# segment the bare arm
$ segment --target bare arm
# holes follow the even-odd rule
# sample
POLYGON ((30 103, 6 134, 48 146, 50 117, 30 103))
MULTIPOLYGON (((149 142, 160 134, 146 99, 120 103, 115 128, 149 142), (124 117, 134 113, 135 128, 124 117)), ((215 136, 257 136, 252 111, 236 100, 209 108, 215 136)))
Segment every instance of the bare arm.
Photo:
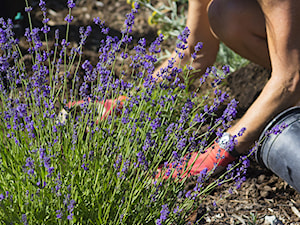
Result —
POLYGON ((299 26, 300 16, 299 12, 300 8, 300 2, 296 0, 260 0, 259 2, 265 15, 268 43, 269 50, 272 68, 272 76, 257 99, 238 123, 227 131, 232 134, 236 134, 242 127, 246 127, 246 131, 244 135, 238 139, 237 151, 242 152, 246 151, 250 146, 258 137, 261 132, 266 125, 275 115, 289 107, 294 105, 300 100, 300 76, 299 72, 300 62, 300 31, 299 26))

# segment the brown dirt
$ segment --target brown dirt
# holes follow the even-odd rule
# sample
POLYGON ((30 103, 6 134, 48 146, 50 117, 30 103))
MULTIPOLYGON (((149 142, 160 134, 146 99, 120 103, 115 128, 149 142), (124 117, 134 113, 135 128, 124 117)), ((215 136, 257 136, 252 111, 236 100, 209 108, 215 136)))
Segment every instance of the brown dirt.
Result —
MULTIPOLYGON (((251 214, 255 215, 257 219, 256 224, 263 224, 266 216, 274 215, 285 224, 300 224, 300 219, 293 210, 296 208, 300 210, 300 194, 293 189, 284 181, 252 160, 252 163, 247 173, 247 180, 238 191, 226 198, 230 184, 223 185, 219 187, 205 199, 203 200, 202 205, 193 215, 191 220, 194 221, 198 218, 205 212, 207 213, 201 223, 204 224, 251 224, 251 214), (212 205, 213 202, 222 199, 218 202, 217 207, 212 205)), ((106 21, 106 25, 111 28, 110 35, 120 36, 120 32, 125 16, 130 11, 131 6, 126 4, 126 0, 104 0, 100 1, 92 0, 81 0, 78 7, 74 10, 73 15, 75 19, 72 23, 70 36, 74 41, 78 40, 78 30, 79 26, 92 25, 92 19, 97 16, 106 21)), ((258 95, 269 77, 270 73, 261 67, 254 64, 250 64, 245 67, 231 74, 226 80, 224 88, 227 91, 240 102, 238 107, 239 117, 243 114, 258 95)), ((156 29, 147 25, 147 17, 150 13, 142 9, 137 16, 133 34, 135 41, 144 36, 149 44, 156 36, 156 29)), ((63 0, 51 0, 48 5, 50 9, 49 14, 50 20, 49 24, 54 27, 64 30, 64 23, 63 19, 68 14, 63 0)), ((93 29, 93 33, 89 39, 85 48, 85 55, 92 61, 97 61, 97 43, 102 38, 101 34, 97 32, 97 29, 93 29)), ((42 14, 38 12, 38 7, 35 8, 33 20, 35 25, 38 25, 42 14)), ((172 49, 174 43, 171 39, 164 43, 164 48, 168 49, 172 49)))

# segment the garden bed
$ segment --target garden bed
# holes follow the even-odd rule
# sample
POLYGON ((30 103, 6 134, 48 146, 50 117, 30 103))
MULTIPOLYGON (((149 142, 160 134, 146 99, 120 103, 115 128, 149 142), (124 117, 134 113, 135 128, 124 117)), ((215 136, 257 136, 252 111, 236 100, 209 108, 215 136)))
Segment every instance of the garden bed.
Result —
MULTIPOLYGON (((190 220, 193 221, 205 212, 207 212, 202 221, 203 224, 251 224, 256 217, 256 224, 263 224, 265 220, 266 216, 275 216, 285 224, 299 224, 300 220, 299 214, 296 209, 300 210, 300 195, 285 182, 252 160, 252 163, 247 173, 247 179, 239 190, 224 199, 228 192, 229 184, 222 185, 214 190, 208 197, 204 199, 200 208, 193 215, 190 220), (212 205, 217 201, 217 206, 212 205)), ((71 24, 71 41, 78 42, 78 28, 83 25, 86 26, 92 24, 92 18, 97 17, 105 21, 107 26, 111 29, 111 35, 121 36, 120 30, 126 14, 130 11, 131 6, 126 3, 126 0, 109 0, 97 1, 88 0, 84 1, 80 1, 79 7, 75 8, 73 12, 74 20, 71 24)), ((226 79, 222 88, 230 93, 231 97, 235 98, 240 102, 238 107, 239 117, 243 114, 260 92, 269 77, 269 72, 254 64, 250 64, 233 73, 226 79)), ((149 26, 147 22, 148 12, 141 9, 137 15, 133 33, 135 43, 142 37, 146 37, 148 44, 156 38, 156 29, 149 26)), ((64 17, 68 13, 62 0, 54 0, 49 3, 50 10, 49 13, 50 20, 49 25, 62 29, 64 29, 64 17)), ((97 62, 98 58, 97 49, 98 43, 102 36, 94 29, 85 47, 84 56, 92 62, 97 62)), ((168 40, 163 43, 163 48, 171 51, 174 46, 174 41, 168 40)), ((41 14, 38 9, 34 13, 34 24, 38 24, 41 19, 41 14)), ((21 48, 23 42, 21 38, 21 48)), ((28 46, 23 45, 24 49, 28 46)))

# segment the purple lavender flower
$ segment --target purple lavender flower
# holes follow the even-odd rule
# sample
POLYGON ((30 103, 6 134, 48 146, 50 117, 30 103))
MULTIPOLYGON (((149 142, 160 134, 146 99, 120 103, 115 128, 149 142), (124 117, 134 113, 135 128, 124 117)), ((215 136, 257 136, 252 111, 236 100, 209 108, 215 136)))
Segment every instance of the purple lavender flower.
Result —
POLYGON ((238 136, 242 136, 246 130, 246 128, 244 127, 239 131, 238 136))
POLYGON ((55 32, 55 39, 58 40, 59 38, 59 29, 56 29, 55 32))
POLYGON ((27 31, 26 29, 25 36, 27 37, 27 41, 29 42, 33 42, 34 43, 34 47, 28 49, 29 53, 32 53, 34 51, 38 51, 42 46, 43 45, 39 35, 40 29, 38 28, 33 28, 31 32, 30 31, 29 28, 27 31), (29 32, 31 33, 28 33, 26 36, 26 32, 29 32))
POLYGON ((93 160, 94 158, 94 151, 92 149, 89 153, 88 158, 89 160, 93 160))
POLYGON ((217 207, 217 203, 214 199, 213 203, 213 207, 217 207))
POLYGON ((26 13, 31 12, 33 8, 30 6, 26 7, 25 6, 25 11, 26 13))
POLYGON ((73 213, 70 213, 67 217, 68 220, 73 220, 73 213))
POLYGON ((45 1, 41 0, 40 0, 39 5, 39 6, 41 10, 42 12, 43 10, 43 12, 47 10, 46 8, 46 4, 45 1))
POLYGON ((239 102, 234 99, 233 98, 227 106, 227 107, 223 112, 222 118, 223 118, 230 122, 231 121, 236 117, 237 112, 236 108, 238 103, 239 102))
POLYGON ((87 26, 85 31, 83 27, 81 27, 79 31, 80 35, 80 40, 79 44, 82 45, 84 45, 86 41, 92 30, 91 26, 87 26))
POLYGON ((56 213, 56 218, 61 219, 63 218, 63 214, 61 210, 57 210, 56 213))
POLYGON ((272 134, 277 135, 281 133, 282 133, 282 132, 288 125, 285 123, 281 123, 283 124, 278 124, 271 128, 270 131, 266 132, 266 136, 268 136, 272 134))
POLYGON ((53 124, 52 130, 55 134, 57 131, 57 127, 54 125, 53 124))
POLYGON ((76 202, 75 200, 71 199, 69 203, 68 207, 67 207, 69 212, 72 212, 74 209, 76 202))
POLYGON ((198 42, 195 47, 194 49, 196 53, 197 52, 200 51, 203 47, 203 43, 202 42, 198 42))
POLYGON ((163 37, 165 37, 161 34, 154 40, 156 41, 152 42, 149 48, 149 50, 151 53, 155 53, 156 54, 161 52, 161 50, 162 49, 158 48, 161 44, 162 40, 163 42, 163 37))
POLYGON ((165 205, 162 205, 162 210, 160 212, 160 218, 156 220, 156 224, 159 225, 160 225, 167 219, 170 212, 170 211, 167 204, 163 204, 165 205))
POLYGON ((1 193, 0 196, 0 202, 4 200, 5 198, 4 194, 1 193))
POLYGON ((27 219, 27 215, 26 214, 22 214, 21 218, 21 222, 25 225, 27 225, 28 224, 27 219))
POLYGON ((237 179, 235 183, 236 189, 239 189, 241 187, 242 183, 244 183, 246 181, 246 177, 244 176, 240 177, 242 178, 237 179))
POLYGON ((74 4, 73 0, 68 0, 68 3, 67 1, 68 8, 72 9, 73 8, 75 7, 75 2, 74 4))
POLYGON ((228 65, 224 65, 223 67, 222 65, 222 69, 225 75, 229 74, 230 72, 230 67, 228 65))
POLYGON ((181 137, 178 142, 177 145, 178 150, 182 151, 186 146, 187 139, 185 137, 181 137))
POLYGON ((257 140, 254 145, 249 151, 249 152, 250 155, 254 155, 258 149, 260 145, 260 144, 257 140))
POLYGON ((123 217, 124 219, 124 214, 121 214, 120 217, 120 221, 122 224, 123 217))
POLYGON ((138 2, 134 2, 134 7, 136 10, 140 8, 140 6, 138 2))
MULTIPOLYGON (((176 46, 178 49, 182 49, 183 50, 187 49, 188 46, 181 42, 180 42, 176 44, 176 46)), ((184 53, 178 52, 178 56, 181 60, 182 59, 184 55, 182 54, 184 53)))
POLYGON ((140 151, 137 153, 137 158, 138 164, 136 165, 140 166, 140 165, 144 167, 144 170, 147 170, 149 165, 149 164, 145 156, 144 152, 140 151))
POLYGON ((117 159, 113 165, 116 170, 118 170, 120 167, 122 160, 122 156, 120 153, 117 159))
POLYGON ((80 166, 86 171, 88 171, 89 170, 88 166, 89 164, 84 163, 80 166))
POLYGON ((130 164, 130 160, 128 158, 124 163, 122 168, 122 172, 125 174, 127 174, 130 164))
POLYGON ((185 198, 191 198, 192 194, 191 196, 192 191, 191 190, 187 191, 187 193, 185 194, 185 198))
POLYGON ((65 18, 64 20, 68 23, 71 23, 73 21, 74 17, 73 16, 68 14, 65 18))
POLYGON ((199 175, 197 179, 197 183, 200 184, 202 184, 207 175, 208 170, 206 169, 208 168, 206 168, 202 170, 199 175))
POLYGON ((27 167, 26 170, 28 175, 33 175, 34 173, 34 168, 35 168, 34 164, 34 160, 30 157, 29 156, 26 160, 25 168, 26 167, 27 167))
POLYGON ((50 27, 46 25, 46 24, 48 21, 48 19, 44 20, 43 19, 43 23, 45 23, 45 25, 41 28, 41 31, 45 34, 50 32, 50 27))
POLYGON ((190 35, 190 31, 188 27, 185 27, 181 34, 178 35, 178 40, 179 40, 185 44, 187 44, 187 40, 189 35, 190 35))
POLYGON ((55 169, 53 168, 55 167, 49 167, 47 170, 48 174, 47 177, 51 177, 55 169))
POLYGON ((150 125, 153 131, 153 133, 155 133, 157 129, 161 126, 161 118, 159 117, 155 118, 150 124, 150 125))
MULTIPOLYGON (((125 23, 124 21, 125 29, 121 32, 124 34, 128 34, 132 32, 132 28, 134 24, 134 20, 135 18, 134 14, 138 13, 137 12, 137 8, 135 8, 131 10, 131 13, 128 13, 126 16, 125 23)), ((124 43, 128 42, 128 40, 124 39, 124 43)), ((135 4, 135 7, 139 7, 139 5, 137 4, 135 4)), ((125 36, 124 38, 126 38, 125 36)))
POLYGON ((101 30, 102 33, 104 34, 108 34, 109 30, 109 28, 105 27, 105 22, 100 20, 100 19, 98 16, 97 18, 93 18, 95 19, 93 20, 96 25, 98 25, 101 30))

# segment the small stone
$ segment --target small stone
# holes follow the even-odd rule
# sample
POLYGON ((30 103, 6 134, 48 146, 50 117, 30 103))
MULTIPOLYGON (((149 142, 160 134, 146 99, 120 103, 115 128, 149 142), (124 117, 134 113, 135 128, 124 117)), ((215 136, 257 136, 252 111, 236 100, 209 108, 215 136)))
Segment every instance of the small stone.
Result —
POLYGON ((275 215, 272 216, 265 216, 265 218, 264 225, 284 225, 278 218, 277 219, 275 215))
POLYGON ((260 192, 260 196, 264 198, 266 198, 269 194, 269 192, 264 190, 260 192))
POLYGON ((258 183, 262 183, 265 179, 267 177, 263 174, 259 176, 257 180, 258 183))
POLYGON ((95 4, 97 7, 104 7, 104 3, 100 1, 96 1, 95 4))
POLYGON ((276 216, 272 215, 274 216, 265 216, 264 225, 272 225, 274 220, 276 220, 276 216))

